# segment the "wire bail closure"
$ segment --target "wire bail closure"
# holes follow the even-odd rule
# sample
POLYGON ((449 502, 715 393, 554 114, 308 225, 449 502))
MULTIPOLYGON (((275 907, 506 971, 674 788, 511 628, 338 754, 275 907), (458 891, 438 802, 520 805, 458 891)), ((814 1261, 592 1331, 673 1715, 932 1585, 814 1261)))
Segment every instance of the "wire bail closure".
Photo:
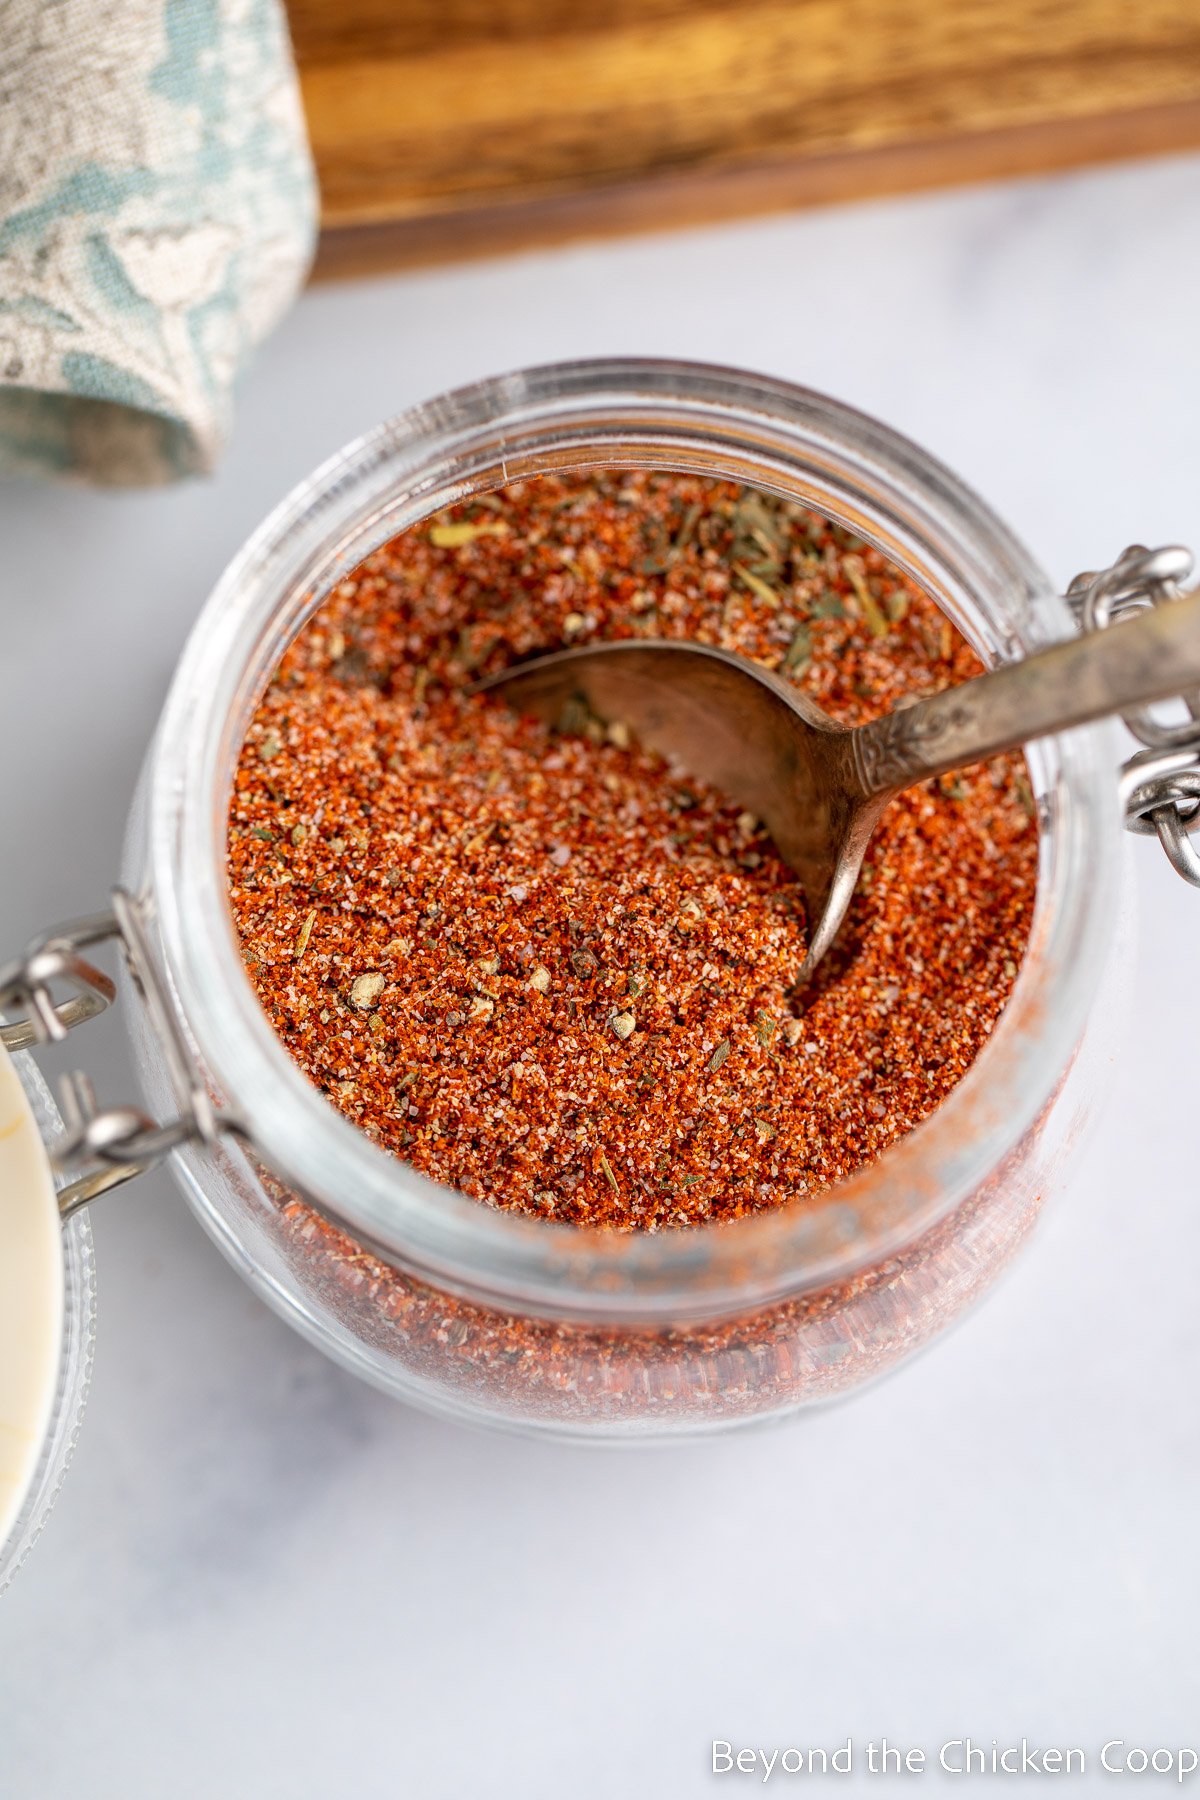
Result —
MULTIPOLYGON (((1123 766, 1120 778, 1120 795, 1126 829, 1139 834, 1157 836, 1174 869, 1190 884, 1200 888, 1200 854, 1191 836, 1200 828, 1200 691, 1182 697, 1186 717, 1166 723, 1155 708, 1142 708, 1123 716, 1125 725, 1144 747, 1123 766)), ((1107 570, 1078 574, 1068 588, 1067 599, 1082 631, 1103 630, 1121 617, 1178 599, 1195 561, 1187 547, 1171 545, 1152 550, 1133 544, 1107 570)))
POLYGON ((78 1069, 64 1076, 59 1089, 66 1133, 49 1149, 54 1168, 75 1178, 59 1192, 59 1210, 64 1220, 93 1198, 136 1177, 188 1142, 214 1142, 222 1132, 239 1129, 230 1115, 218 1114, 200 1079, 153 962, 139 906, 131 895, 119 888, 113 891, 111 910, 60 925, 34 940, 20 957, 0 970, 0 1014, 13 1014, 0 1025, 0 1043, 14 1051, 63 1040, 73 1028, 103 1011, 116 999, 116 984, 82 953, 108 941, 118 940, 164 1055, 179 1113, 161 1125, 133 1106, 98 1107, 90 1078, 78 1069), (65 998, 55 997, 62 986, 70 990, 65 998))

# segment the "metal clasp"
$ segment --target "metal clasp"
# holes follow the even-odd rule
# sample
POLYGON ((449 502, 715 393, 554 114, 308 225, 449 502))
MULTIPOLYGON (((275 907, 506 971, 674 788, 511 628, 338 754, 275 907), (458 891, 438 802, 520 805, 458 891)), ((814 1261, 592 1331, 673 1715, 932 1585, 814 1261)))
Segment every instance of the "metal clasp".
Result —
MULTIPOLYGON (((1120 790, 1126 828, 1139 834, 1156 834, 1173 867, 1189 883, 1200 888, 1200 854, 1190 836, 1200 828, 1200 692, 1182 697, 1187 717, 1167 724, 1151 709, 1141 709, 1124 716, 1124 722, 1144 748, 1129 759, 1121 771, 1120 790)), ((1195 559, 1184 546, 1165 546, 1152 551, 1138 544, 1126 549, 1109 569, 1077 575, 1066 595, 1082 631, 1103 629, 1127 613, 1178 599, 1195 559)))
POLYGON ((54 1167, 75 1177, 59 1194, 59 1209, 64 1218, 92 1199, 150 1169, 186 1142, 214 1142, 221 1132, 237 1128, 228 1115, 219 1115, 201 1082, 158 975, 138 904, 130 894, 114 889, 110 911, 60 925, 33 941, 19 958, 0 970, 0 1013, 10 1015, 0 1027, 0 1040, 10 1051, 63 1040, 71 1029, 102 1011, 116 998, 115 984, 82 953, 113 939, 119 942, 163 1053, 178 1110, 175 1118, 161 1125, 133 1106, 98 1108, 90 1079, 81 1070, 65 1075, 60 1088, 65 1134, 50 1150, 54 1167))

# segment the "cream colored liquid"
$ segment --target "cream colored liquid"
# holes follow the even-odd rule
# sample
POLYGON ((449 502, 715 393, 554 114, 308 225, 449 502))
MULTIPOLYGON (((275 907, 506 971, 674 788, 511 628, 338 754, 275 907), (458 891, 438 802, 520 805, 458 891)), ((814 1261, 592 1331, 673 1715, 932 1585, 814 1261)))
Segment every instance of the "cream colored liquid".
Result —
POLYGON ((27 1099, 8 1053, 0 1046, 0 1545, 10 1533, 34 1473, 51 1416, 62 1344, 64 1292, 61 1230, 49 1163, 27 1099))

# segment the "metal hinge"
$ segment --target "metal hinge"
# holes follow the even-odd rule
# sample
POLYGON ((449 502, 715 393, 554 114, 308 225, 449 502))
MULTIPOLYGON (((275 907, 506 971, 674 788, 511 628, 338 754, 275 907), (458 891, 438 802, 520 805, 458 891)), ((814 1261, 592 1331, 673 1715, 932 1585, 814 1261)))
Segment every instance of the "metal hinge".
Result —
MULTIPOLYGON (((1150 708, 1124 715, 1124 723, 1144 747, 1121 770, 1120 791, 1126 828, 1139 834, 1156 834, 1173 867, 1189 883, 1200 888, 1200 854, 1191 836, 1200 828, 1200 692, 1183 697, 1186 717, 1167 724, 1150 708)), ((1071 583, 1067 597, 1082 631, 1103 629, 1125 614, 1176 600, 1193 566, 1193 553, 1181 546, 1166 546, 1153 550, 1134 544, 1106 571, 1082 573, 1071 583)))
POLYGON ((164 1160, 172 1151, 189 1142, 213 1143, 225 1131, 239 1129, 229 1115, 218 1113, 200 1081, 185 1040, 165 994, 152 957, 138 903, 120 888, 113 891, 111 910, 55 927, 33 941, 16 961, 0 969, 0 1042, 11 1051, 64 1040, 71 1029, 105 1010, 116 997, 115 984, 84 954, 111 940, 118 941, 163 1053, 177 1108, 176 1117, 161 1125, 133 1106, 98 1107, 90 1079, 80 1070, 64 1076, 60 1089, 65 1134, 49 1149, 55 1169, 73 1177, 58 1195, 63 1218, 98 1195, 128 1181, 164 1160))

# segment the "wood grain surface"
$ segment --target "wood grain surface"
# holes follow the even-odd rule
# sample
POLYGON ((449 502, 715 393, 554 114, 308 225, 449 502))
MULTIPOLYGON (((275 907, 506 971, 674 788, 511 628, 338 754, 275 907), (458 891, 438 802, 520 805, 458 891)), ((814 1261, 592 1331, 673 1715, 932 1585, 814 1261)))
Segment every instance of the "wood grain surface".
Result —
POLYGON ((741 6, 707 0, 290 0, 289 11, 324 202, 320 271, 338 273, 486 252, 594 232, 633 229, 1200 144, 1200 0, 747 0, 741 6))

